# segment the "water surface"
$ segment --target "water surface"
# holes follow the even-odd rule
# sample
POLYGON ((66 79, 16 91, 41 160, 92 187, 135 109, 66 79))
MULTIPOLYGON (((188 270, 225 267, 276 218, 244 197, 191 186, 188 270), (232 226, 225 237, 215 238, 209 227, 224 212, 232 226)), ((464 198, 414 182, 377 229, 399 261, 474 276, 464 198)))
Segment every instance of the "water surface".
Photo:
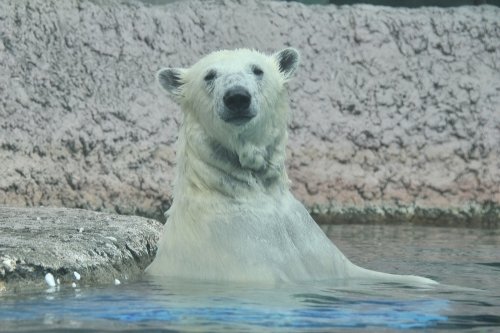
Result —
POLYGON ((435 228, 408 226, 323 226, 324 230, 353 262, 367 268, 396 273, 418 274, 433 278, 444 284, 435 288, 430 288, 392 284, 376 284, 360 281, 326 281, 289 285, 253 285, 204 283, 188 281, 159 281, 148 279, 132 282, 122 281, 121 285, 93 287, 85 286, 85 275, 74 289, 69 285, 63 285, 57 290, 47 290, 0 296, 0 331, 95 332, 111 331, 122 332, 170 331, 231 332, 300 332, 363 331, 370 332, 401 331, 441 331, 471 329, 478 332, 500 331, 500 230, 435 228))

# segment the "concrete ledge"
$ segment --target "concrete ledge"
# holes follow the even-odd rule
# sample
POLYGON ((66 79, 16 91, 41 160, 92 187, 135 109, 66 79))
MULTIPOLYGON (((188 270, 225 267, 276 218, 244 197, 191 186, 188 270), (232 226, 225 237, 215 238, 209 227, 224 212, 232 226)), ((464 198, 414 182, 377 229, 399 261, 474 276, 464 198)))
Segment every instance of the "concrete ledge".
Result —
POLYGON ((412 205, 376 205, 354 206, 337 205, 323 206, 316 206, 310 209, 310 213, 317 223, 322 224, 396 224, 409 223, 417 225, 430 226, 455 227, 472 227, 495 228, 500 227, 500 206, 493 203, 487 203, 482 205, 476 204, 469 204, 458 207, 431 207, 412 205))
POLYGON ((154 220, 133 216, 123 216, 76 209, 56 208, 17 208, 0 206, 0 289, 15 290, 46 285, 44 278, 45 274, 50 272, 64 284, 70 284, 74 281, 80 284, 113 283, 115 278, 123 280, 136 278, 152 260, 156 252, 156 245, 162 229, 162 224, 154 220), (81 276, 81 281, 75 281, 73 274, 76 270, 81 276))

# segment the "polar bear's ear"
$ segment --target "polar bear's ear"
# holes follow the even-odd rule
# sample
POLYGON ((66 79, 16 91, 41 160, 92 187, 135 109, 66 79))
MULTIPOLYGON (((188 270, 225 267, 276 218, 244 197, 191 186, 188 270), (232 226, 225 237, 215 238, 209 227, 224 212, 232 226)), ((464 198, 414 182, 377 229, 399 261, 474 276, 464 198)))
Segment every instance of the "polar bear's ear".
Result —
POLYGON ((176 97, 180 95, 181 89, 180 89, 183 84, 182 76, 185 70, 181 68, 163 68, 157 72, 157 79, 161 86, 171 94, 176 97))
POLYGON ((299 54, 297 50, 293 48, 286 48, 274 54, 273 56, 276 60, 280 71, 286 79, 289 79, 295 72, 298 66, 299 62, 299 54))

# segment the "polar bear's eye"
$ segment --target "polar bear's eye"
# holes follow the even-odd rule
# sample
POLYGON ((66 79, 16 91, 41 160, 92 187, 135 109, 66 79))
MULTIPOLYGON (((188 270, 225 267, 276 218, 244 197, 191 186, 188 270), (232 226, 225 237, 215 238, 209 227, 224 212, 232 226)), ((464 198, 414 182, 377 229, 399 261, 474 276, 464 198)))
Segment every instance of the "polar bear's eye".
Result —
POLYGON ((252 68, 252 72, 257 76, 262 76, 264 74, 263 70, 259 67, 255 65, 253 65, 252 68))
POLYGON ((217 75, 216 71, 212 70, 210 71, 205 75, 204 80, 208 82, 208 81, 212 81, 216 76, 217 75))

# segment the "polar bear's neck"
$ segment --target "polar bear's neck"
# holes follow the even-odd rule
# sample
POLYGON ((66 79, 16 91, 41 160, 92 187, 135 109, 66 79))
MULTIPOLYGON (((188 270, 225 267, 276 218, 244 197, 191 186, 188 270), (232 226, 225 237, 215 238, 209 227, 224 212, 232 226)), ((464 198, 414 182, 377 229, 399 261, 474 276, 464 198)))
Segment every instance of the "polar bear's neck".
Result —
POLYGON ((259 146, 249 143, 241 144, 235 151, 212 138, 208 137, 198 124, 191 121, 184 121, 179 136, 177 151, 177 177, 174 195, 184 197, 200 193, 220 194, 228 197, 237 198, 242 196, 247 197, 254 195, 281 193, 288 190, 289 182, 285 167, 285 149, 287 137, 286 130, 276 133, 266 144, 259 146))

